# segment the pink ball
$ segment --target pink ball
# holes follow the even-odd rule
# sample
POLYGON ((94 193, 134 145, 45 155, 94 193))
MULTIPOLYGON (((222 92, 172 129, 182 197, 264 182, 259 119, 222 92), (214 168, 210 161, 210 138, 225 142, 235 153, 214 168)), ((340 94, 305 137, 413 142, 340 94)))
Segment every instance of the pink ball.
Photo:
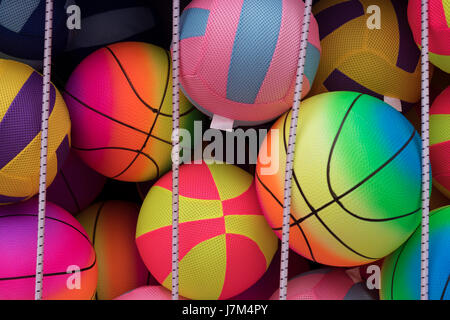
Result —
POLYGON ((67 159, 53 182, 47 190, 48 200, 60 206, 71 213, 75 214, 87 208, 96 198, 102 190, 106 182, 106 178, 90 168, 81 161, 75 154, 75 152, 71 151, 67 159))
MULTIPOLYGON (((359 272, 358 268, 351 269, 337 268, 323 268, 304 273, 292 279, 288 283, 288 292, 287 299, 290 300, 377 300, 378 290, 369 290, 361 278, 359 272)), ((272 295, 271 300, 279 300, 279 289, 272 295)))
MULTIPOLYGON (((126 293, 113 300, 172 300, 171 292, 165 288, 161 286, 143 286, 126 293)), ((179 297, 179 300, 188 300, 182 297, 179 297)))
MULTIPOLYGON (((78 221, 65 210, 47 201, 46 213, 44 259, 43 299, 54 300, 74 300, 91 299, 95 292, 97 281, 97 266, 95 253, 90 240, 85 231, 78 221), (70 272, 75 265, 81 271, 75 274, 70 272)), ((29 300, 34 299, 36 265, 37 232, 38 222, 38 200, 34 198, 26 202, 9 206, 0 206, 0 300, 29 300)))
MULTIPOLYGON (((236 125, 251 125, 271 121, 292 107, 296 78, 305 3, 301 0, 219 0, 215 1, 203 0, 193 0, 184 11, 181 20, 180 50, 181 84, 184 93, 197 108, 208 115, 214 114, 236 121, 236 125)), ((315 77, 321 54, 318 25, 313 16, 311 22, 304 77, 302 97, 308 93, 315 77)))

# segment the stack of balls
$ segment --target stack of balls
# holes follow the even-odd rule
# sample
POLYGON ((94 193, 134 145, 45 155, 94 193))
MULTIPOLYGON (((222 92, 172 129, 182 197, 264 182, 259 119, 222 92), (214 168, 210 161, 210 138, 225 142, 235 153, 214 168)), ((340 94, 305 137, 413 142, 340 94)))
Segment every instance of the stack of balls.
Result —
MULTIPOLYGON (((421 153, 422 149, 417 112, 420 103, 421 73, 420 0, 356 0, 314 1, 302 78, 296 77, 305 8, 303 0, 186 0, 180 22, 179 71, 179 118, 182 149, 179 173, 179 293, 182 300, 278 300, 285 175, 295 87, 298 79, 303 79, 293 170, 289 244, 290 250, 287 300, 337 300, 420 299, 421 153), (217 129, 231 130, 240 128, 231 134, 239 145, 222 153, 225 141, 217 129), (252 140, 253 130, 270 128, 265 132, 252 140), (251 160, 252 143, 259 154, 254 164, 251 160), (245 163, 224 162, 223 159, 245 159, 245 163)), ((161 29, 170 24, 170 2, 152 5, 144 1, 67 1, 55 1, 53 67, 48 128, 47 191, 43 279, 43 298, 79 300, 171 300, 172 281, 172 204, 173 198, 172 145, 173 87, 170 29, 165 38, 161 29), (74 19, 74 4, 81 14, 81 29, 67 30, 67 19, 74 19)), ((0 299, 33 299, 35 286, 43 76, 39 72, 42 64, 45 0, 27 1, 0 1, 0 299)), ((439 96, 430 100, 430 155, 433 189, 431 196, 429 271, 430 299, 450 300, 450 149, 449 0, 430 0, 430 60, 439 70, 439 96)))

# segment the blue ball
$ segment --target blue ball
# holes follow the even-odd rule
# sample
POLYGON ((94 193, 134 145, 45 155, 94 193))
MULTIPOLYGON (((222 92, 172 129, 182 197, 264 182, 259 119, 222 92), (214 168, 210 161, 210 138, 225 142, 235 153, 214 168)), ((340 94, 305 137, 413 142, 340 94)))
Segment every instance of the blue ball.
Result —
MULTIPOLYGON (((17 60, 43 60, 44 51, 45 27, 45 0, 0 0, 0 52, 3 57, 8 57, 17 60)), ((54 2, 53 31, 53 55, 57 55, 65 49, 67 44, 69 31, 66 25, 67 16, 65 7, 75 2, 72 0, 59 0, 54 2)))

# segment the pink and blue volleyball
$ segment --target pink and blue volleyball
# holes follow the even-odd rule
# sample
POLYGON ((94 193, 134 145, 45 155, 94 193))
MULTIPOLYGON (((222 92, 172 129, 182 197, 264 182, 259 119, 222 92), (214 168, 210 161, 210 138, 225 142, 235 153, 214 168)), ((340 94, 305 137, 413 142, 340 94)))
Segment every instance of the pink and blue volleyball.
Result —
MULTIPOLYGON (((304 11, 304 3, 300 0, 220 0, 214 1, 194 0, 186 7, 181 18, 180 53, 180 65, 181 69, 180 80, 183 92, 197 108, 210 116, 215 115, 234 120, 236 125, 249 125, 267 122, 276 118, 292 106, 299 53, 304 11)), ((318 67, 321 51, 317 21, 312 16, 307 51, 302 97, 306 95, 311 87, 318 67)))

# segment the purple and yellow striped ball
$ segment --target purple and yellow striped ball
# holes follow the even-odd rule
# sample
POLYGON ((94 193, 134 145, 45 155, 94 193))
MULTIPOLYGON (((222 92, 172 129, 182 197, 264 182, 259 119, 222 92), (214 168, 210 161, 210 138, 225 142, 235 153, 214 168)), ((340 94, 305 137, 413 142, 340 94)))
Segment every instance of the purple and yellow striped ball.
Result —
POLYGON ((322 51, 322 58, 319 65, 316 79, 311 90, 311 95, 333 91, 353 91, 371 95, 387 102, 400 111, 405 112, 420 100, 420 52, 415 43, 407 19, 407 10, 408 0, 337 0, 335 1, 317 1, 313 7, 313 13, 318 21, 322 51), (375 24, 379 19, 379 25, 375 24))
MULTIPOLYGON (((290 245, 293 250, 307 258, 322 264, 337 266, 357 266, 381 259, 395 250, 408 239, 420 222, 421 214, 421 140, 415 129, 403 115, 382 101, 371 96, 352 92, 329 92, 312 97, 304 101, 300 112, 293 172, 290 245)), ((259 199, 267 219, 280 238, 282 229, 284 177, 286 162, 286 151, 292 113, 287 113, 272 126, 279 134, 272 137, 277 132, 271 130, 262 145, 257 166, 257 188, 259 199)))
MULTIPOLYGON (((420 300, 421 278, 421 229, 419 226, 408 241, 384 261, 381 274, 381 288, 380 295, 383 300, 420 300)), ((429 220, 429 299, 434 300, 450 300, 450 206, 446 206, 435 210, 430 213, 429 220)))
MULTIPOLYGON (((303 0, 194 0, 186 7, 181 18, 180 53, 180 80, 183 91, 195 106, 208 115, 214 114, 234 120, 239 124, 246 125, 267 122, 276 118, 292 106, 299 53, 304 9, 303 0)), ((311 23, 307 49, 302 97, 307 94, 314 80, 321 53, 318 27, 315 18, 311 16, 311 23)))
MULTIPOLYGON (((151 44, 135 42, 123 42, 107 46, 89 55, 73 72, 67 84, 64 97, 68 106, 73 126, 72 139, 77 155, 90 167, 105 176, 118 180, 135 182, 155 179, 169 170, 171 166, 172 102, 171 58, 167 51, 151 44)), ((191 130, 194 120, 199 118, 201 114, 181 94, 180 99, 180 127, 191 130)))
POLYGON ((136 225, 139 213, 139 206, 133 203, 122 201, 107 201, 94 204, 76 216, 78 220, 86 230, 93 243, 96 252, 98 264, 98 283, 95 298, 99 300, 111 300, 133 289, 147 284, 152 278, 140 257, 135 241, 135 235, 136 225))
MULTIPOLYGON (((97 283, 97 263, 94 249, 86 232, 78 221, 69 212, 47 201, 46 212, 43 276, 43 299, 52 300, 88 300, 93 297, 97 283), (73 270, 80 271, 74 275, 73 270), (69 284, 75 286, 70 288, 69 284)), ((0 300, 30 300, 34 299, 36 264, 38 213, 38 200, 34 198, 26 202, 0 207, 0 300)))
MULTIPOLYGON (((429 56, 430 62, 445 72, 450 73, 450 0, 429 0, 429 56)), ((408 6, 408 20, 414 36, 415 41, 420 48, 421 46, 421 0, 410 0, 408 6)))
MULTIPOLYGON (((39 187, 41 133, 41 122, 43 83, 42 75, 33 70, 30 66, 14 61, 0 59, 0 205, 13 203, 25 200, 37 194, 39 187)), ((70 120, 67 108, 62 97, 55 87, 51 84, 50 91, 48 133, 47 184, 52 182, 69 152, 70 142, 70 120)))

